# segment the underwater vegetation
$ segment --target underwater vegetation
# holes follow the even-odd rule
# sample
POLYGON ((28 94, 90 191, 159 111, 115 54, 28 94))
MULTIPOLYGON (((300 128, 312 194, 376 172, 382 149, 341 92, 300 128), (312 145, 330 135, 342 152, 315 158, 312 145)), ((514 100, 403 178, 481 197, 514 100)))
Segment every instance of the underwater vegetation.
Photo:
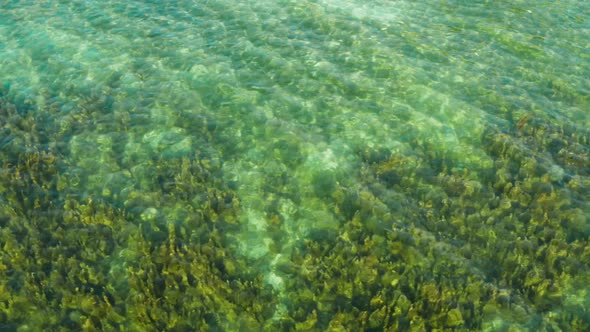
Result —
POLYGON ((212 178, 216 167, 201 161, 184 159, 167 162, 156 168, 157 185, 152 193, 129 190, 124 207, 114 207, 107 197, 82 197, 73 189, 79 179, 66 171, 65 156, 71 152, 64 147, 58 147, 52 142, 63 141, 69 133, 46 122, 43 131, 35 125, 40 121, 33 113, 2 100, 0 104, 0 119, 3 130, 3 143, 0 153, 2 162, 0 208, 0 325, 4 330, 35 331, 42 329, 55 329, 75 331, 111 331, 115 330, 146 331, 230 330, 238 327, 257 327, 272 316, 274 303, 270 291, 257 276, 250 275, 244 261, 236 260, 224 246, 220 232, 231 230, 238 204, 229 189, 217 189, 212 178), (162 211, 145 209, 148 204, 162 211))
POLYGON ((282 322, 291 329, 400 331, 508 329, 525 330, 583 330, 589 327, 588 312, 584 307, 590 264, 588 241, 590 230, 588 223, 588 132, 554 126, 530 117, 517 123, 512 133, 503 133, 490 126, 482 138, 488 154, 494 158, 493 169, 478 172, 454 167, 417 141, 414 156, 398 156, 387 151, 368 149, 359 152, 363 162, 361 175, 364 185, 360 190, 338 187, 332 194, 336 215, 347 216, 335 241, 308 241, 295 252, 285 271, 292 274, 288 304, 291 315, 282 322), (579 158, 564 159, 568 154, 579 158))
MULTIPOLYGON (((588 210, 587 199, 590 192, 589 133, 578 128, 558 127, 529 115, 521 118, 510 132, 501 132, 490 125, 482 137, 487 154, 493 158, 493 167, 472 170, 457 167, 419 139, 412 142, 414 155, 398 155, 386 149, 360 148, 357 153, 361 163, 356 175, 362 186, 351 188, 335 182, 317 189, 338 224, 334 237, 310 236, 273 267, 284 277, 284 290, 273 289, 245 257, 236 256, 226 235, 238 231, 240 202, 232 187, 221 180, 222 164, 211 154, 155 160, 147 167, 154 181, 122 190, 117 201, 110 192, 95 196, 76 192, 81 179, 68 168, 72 152, 66 143, 73 129, 52 123, 52 106, 35 113, 32 105, 15 105, 2 98, 0 109, 2 133, 0 187, 0 324, 4 329, 23 331, 54 329, 77 331, 170 331, 275 330, 289 331, 400 330, 461 331, 486 329, 589 330, 586 294, 590 265, 588 210)), ((280 226, 282 216, 275 210, 273 217, 280 226)), ((103 102, 86 107, 104 109, 103 102)))

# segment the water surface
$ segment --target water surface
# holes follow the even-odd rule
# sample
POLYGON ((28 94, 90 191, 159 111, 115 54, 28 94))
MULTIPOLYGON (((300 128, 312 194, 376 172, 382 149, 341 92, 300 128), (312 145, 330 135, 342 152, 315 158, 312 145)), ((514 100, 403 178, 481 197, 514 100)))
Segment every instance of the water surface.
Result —
POLYGON ((0 159, 1 293, 0 324, 9 329, 135 330, 417 330, 589 330, 588 310, 590 183, 590 6, 584 1, 257 1, 47 1, 4 1, 0 6, 0 159))

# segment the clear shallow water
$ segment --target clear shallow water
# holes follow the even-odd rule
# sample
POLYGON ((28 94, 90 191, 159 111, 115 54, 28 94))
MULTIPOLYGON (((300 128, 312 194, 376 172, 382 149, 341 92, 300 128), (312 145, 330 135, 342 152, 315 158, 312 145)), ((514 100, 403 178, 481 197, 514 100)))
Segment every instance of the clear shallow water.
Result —
POLYGON ((176 1, 172 3, 69 1, 6 1, 0 13, 0 68, 2 88, 2 222, 3 324, 24 330, 45 327, 120 329, 284 330, 427 329, 503 330, 510 326, 523 330, 587 329, 588 227, 590 181, 589 138, 590 10, 586 2, 515 2, 297 1, 176 1), (29 319, 21 307, 48 311, 29 319))

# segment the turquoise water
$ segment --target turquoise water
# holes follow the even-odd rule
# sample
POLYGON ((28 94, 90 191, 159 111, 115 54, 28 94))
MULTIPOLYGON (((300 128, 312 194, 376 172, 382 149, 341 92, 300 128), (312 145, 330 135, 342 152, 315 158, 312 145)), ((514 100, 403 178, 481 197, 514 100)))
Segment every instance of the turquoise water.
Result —
POLYGON ((239 1, 46 1, 3 1, 0 5, 0 207, 0 326, 8 330, 248 331, 447 330, 527 331, 590 330, 590 219, 590 5, 584 1, 239 1))

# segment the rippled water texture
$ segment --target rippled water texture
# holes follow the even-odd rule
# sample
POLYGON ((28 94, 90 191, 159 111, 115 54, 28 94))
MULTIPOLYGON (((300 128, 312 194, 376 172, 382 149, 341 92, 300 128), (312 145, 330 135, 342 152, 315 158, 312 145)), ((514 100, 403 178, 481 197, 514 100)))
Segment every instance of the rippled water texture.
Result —
POLYGON ((590 129, 590 5, 585 1, 363 1, 359 0, 275 1, 6 1, 0 5, 0 329, 26 331, 45 329, 155 331, 271 331, 448 330, 527 331, 590 330, 590 129))

